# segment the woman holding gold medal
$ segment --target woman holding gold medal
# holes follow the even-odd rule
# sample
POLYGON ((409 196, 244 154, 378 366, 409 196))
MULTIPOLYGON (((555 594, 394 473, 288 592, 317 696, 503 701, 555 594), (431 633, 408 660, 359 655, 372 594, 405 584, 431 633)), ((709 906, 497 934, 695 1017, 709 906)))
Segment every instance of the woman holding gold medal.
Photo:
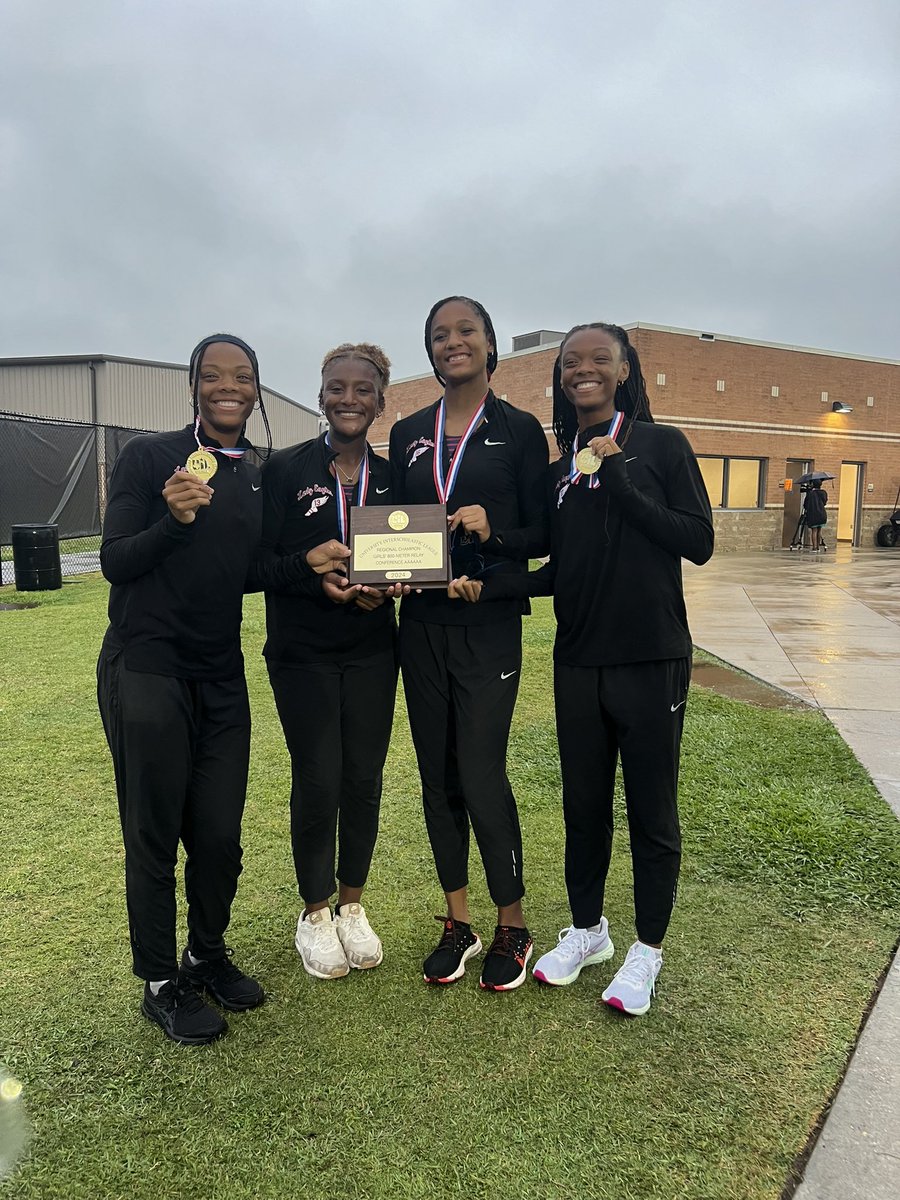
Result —
MULTIPOLYGON (((400 655, 410 724, 420 772, 426 824, 446 905, 441 940, 422 966, 426 983, 449 984, 463 976, 467 961, 483 949, 472 927, 468 904, 469 825, 475 834, 497 918, 494 937, 483 962, 480 983, 485 990, 508 991, 521 985, 534 946, 523 915, 522 841, 515 799, 506 772, 506 755, 521 666, 521 618, 528 604, 517 600, 476 610, 438 588, 405 597, 400 612, 400 655)), ((527 571, 527 558, 546 553, 547 534, 540 486, 549 459, 546 438, 537 419, 493 395, 488 382, 497 364, 496 336, 489 315, 480 303, 458 295, 437 302, 425 322, 425 349, 444 394, 435 404, 392 425, 390 449, 395 504, 447 504, 454 573, 472 576, 527 571)))
POLYGON ((557 629, 554 651, 554 686, 566 832, 565 873, 573 923, 561 932, 558 946, 540 958, 533 970, 538 981, 558 985, 573 983, 584 966, 605 962, 615 954, 602 906, 613 835, 613 792, 617 759, 621 757, 632 855, 637 939, 602 998, 609 1006, 633 1015, 647 1012, 662 962, 661 946, 673 907, 680 862, 677 786, 680 744, 690 676, 692 647, 682 591, 681 557, 702 565, 713 553, 713 530, 709 502, 694 454, 680 430, 653 422, 638 357, 622 327, 600 323, 575 327, 563 340, 553 374, 553 426, 561 456, 547 474, 546 500, 551 526, 551 560, 526 577, 495 576, 483 582, 459 578, 450 590, 469 601, 508 601, 510 597, 553 595, 557 629))
MULTIPOLYGON (((267 637, 264 654, 292 766, 291 840, 301 907, 294 942, 307 973, 328 980, 347 976, 352 969, 372 969, 381 963, 384 951, 361 902, 377 837, 384 765, 391 733, 397 677, 396 636, 393 595, 403 589, 348 587, 345 576, 333 573, 312 580, 302 595, 285 593, 275 581, 266 585, 267 637)), ((330 351, 323 361, 319 402, 329 427, 316 439, 279 452, 265 465, 261 578, 287 556, 302 554, 328 538, 347 545, 351 507, 390 504, 390 471, 387 461, 374 454, 366 440, 371 425, 383 412, 391 365, 383 350, 371 344, 343 344, 330 351)))
MULTIPOLYGON (((261 472, 244 457, 251 448, 242 431, 255 404, 263 410, 256 355, 241 338, 217 334, 199 343, 191 356, 189 378, 195 419, 184 430, 135 437, 125 445, 112 471, 101 549, 101 569, 110 583, 109 622, 98 664, 98 703, 113 759, 125 849, 126 893, 134 973, 146 981, 141 1011, 176 1042, 199 1046, 217 1038, 228 1028, 220 1014, 200 1000, 203 989, 222 1007, 235 1012, 255 1007, 265 999, 261 986, 234 966, 224 940, 241 865, 240 831, 248 774, 250 719, 240 642, 242 598, 252 574, 262 527, 261 472), (188 942, 180 963, 177 955, 175 871, 179 841, 185 846, 188 942)), ((332 546, 306 560, 284 560, 282 578, 297 581, 332 564, 332 546)))

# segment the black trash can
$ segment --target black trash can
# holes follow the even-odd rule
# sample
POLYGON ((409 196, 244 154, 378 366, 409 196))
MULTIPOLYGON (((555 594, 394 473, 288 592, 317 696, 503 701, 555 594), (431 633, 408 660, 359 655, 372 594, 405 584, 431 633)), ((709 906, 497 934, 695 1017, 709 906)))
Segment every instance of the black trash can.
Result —
POLYGON ((11 527, 15 586, 18 591, 38 591, 59 589, 62 585, 62 579, 58 529, 57 524, 16 524, 11 527))

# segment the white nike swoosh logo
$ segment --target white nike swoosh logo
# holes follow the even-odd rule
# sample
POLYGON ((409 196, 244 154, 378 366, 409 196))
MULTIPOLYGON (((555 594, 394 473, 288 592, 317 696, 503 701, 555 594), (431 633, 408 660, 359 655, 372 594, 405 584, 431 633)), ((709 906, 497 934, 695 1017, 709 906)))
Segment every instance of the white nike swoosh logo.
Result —
POLYGON ((486 438, 483 445, 490 446, 497 446, 504 445, 507 443, 500 441, 492 441, 486 438))
POLYGON ((387 487, 383 489, 380 489, 376 487, 376 494, 382 494, 386 493, 389 489, 387 487))
POLYGON ((507 673, 501 673, 501 680, 505 680, 509 678, 517 672, 514 670, 507 673))
POLYGON ((637 456, 633 456, 625 460, 626 464, 628 463, 636 460, 637 456))
POLYGON ((260 491, 261 485, 252 485, 251 483, 251 487, 254 492, 260 491))
POLYGON ((686 703, 686 699, 676 705, 672 705, 670 709, 672 713, 676 712, 678 708, 679 708, 686 703))

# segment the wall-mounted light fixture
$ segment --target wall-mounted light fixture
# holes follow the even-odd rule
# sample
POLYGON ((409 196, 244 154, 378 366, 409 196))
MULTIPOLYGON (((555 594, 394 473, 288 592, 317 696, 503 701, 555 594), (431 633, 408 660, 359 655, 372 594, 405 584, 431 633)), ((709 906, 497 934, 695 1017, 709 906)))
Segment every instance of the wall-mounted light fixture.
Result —
POLYGON ((835 401, 832 405, 832 411, 836 413, 841 413, 845 414, 853 411, 852 406, 840 401, 835 401))

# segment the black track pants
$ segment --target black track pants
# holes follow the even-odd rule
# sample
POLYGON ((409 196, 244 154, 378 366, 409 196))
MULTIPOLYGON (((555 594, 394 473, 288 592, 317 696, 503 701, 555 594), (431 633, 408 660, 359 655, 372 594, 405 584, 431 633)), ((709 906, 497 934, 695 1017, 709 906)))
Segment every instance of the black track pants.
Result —
POLYGON ((351 889, 365 886, 377 837, 383 773, 392 726, 397 676, 396 656, 393 649, 364 659, 345 663, 268 664, 269 676, 292 765, 291 816, 292 848, 300 897, 309 905, 329 899, 336 890, 335 859, 337 841, 337 878, 351 889))
POLYGON ((113 759, 125 850, 126 896, 135 975, 148 980, 173 978, 177 970, 175 870, 180 839, 186 850, 185 878, 190 951, 200 959, 221 957, 241 866, 240 828, 246 794, 250 740, 250 712, 244 676, 221 682, 193 681, 130 671, 124 665, 121 652, 103 648, 98 664, 98 703, 113 759))
POLYGON ((523 897, 521 834, 515 800, 506 773, 506 755, 521 666, 521 617, 483 626, 447 626, 405 619, 400 615, 400 657, 410 725, 421 778, 426 825, 442 890, 452 893, 468 884, 469 820, 480 851, 491 896, 497 906, 510 905, 523 897))
POLYGON ((566 881, 574 926, 587 927, 601 920, 613 835, 613 793, 617 755, 621 756, 633 867, 637 938, 651 944, 660 943, 666 932, 675 898, 681 855, 677 792, 680 746, 691 667, 689 658, 600 667, 574 667, 556 662, 554 672, 557 731, 561 759, 566 837, 565 864, 566 881))

